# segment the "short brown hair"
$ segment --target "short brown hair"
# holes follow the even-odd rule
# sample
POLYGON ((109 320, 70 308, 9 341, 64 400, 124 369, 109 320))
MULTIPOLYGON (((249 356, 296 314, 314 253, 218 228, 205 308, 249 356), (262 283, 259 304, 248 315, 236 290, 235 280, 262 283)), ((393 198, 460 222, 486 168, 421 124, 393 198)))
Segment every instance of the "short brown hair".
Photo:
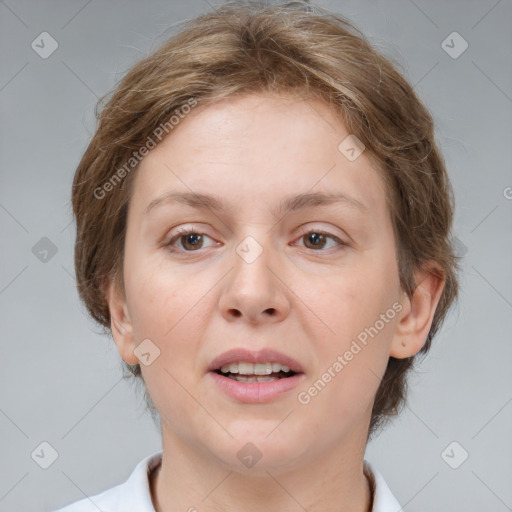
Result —
MULTIPOLYGON (((158 49, 132 67, 121 81, 99 113, 102 97, 96 108, 98 127, 77 168, 72 188, 72 202, 76 223, 75 268, 79 294, 89 313, 104 329, 104 333, 111 334, 111 319, 104 285, 112 278, 124 295, 123 268, 127 210, 137 165, 130 171, 125 164, 171 116, 193 100, 202 106, 239 94, 268 92, 283 93, 302 99, 315 97, 324 100, 342 119, 348 131, 364 143, 367 155, 376 163, 387 187, 387 199, 393 223, 401 288, 411 297, 416 285, 413 272, 435 261, 435 270, 446 282, 425 344, 416 356, 403 359, 390 358, 374 402, 368 438, 401 410, 406 401, 407 373, 418 355, 426 354, 452 303, 458 296, 458 257, 454 251, 450 232, 454 208, 453 193, 444 162, 435 142, 432 117, 409 84, 389 59, 378 53, 354 25, 341 16, 305 2, 269 5, 259 2, 228 2, 211 12, 185 22, 185 26, 158 49), (125 165, 121 184, 111 183, 115 171, 125 165), (108 190, 107 201, 97 192, 108 190)), ((124 377, 134 376, 144 385, 139 365, 129 365, 123 361, 124 377)), ((157 411, 145 389, 146 404, 153 414, 157 411)))

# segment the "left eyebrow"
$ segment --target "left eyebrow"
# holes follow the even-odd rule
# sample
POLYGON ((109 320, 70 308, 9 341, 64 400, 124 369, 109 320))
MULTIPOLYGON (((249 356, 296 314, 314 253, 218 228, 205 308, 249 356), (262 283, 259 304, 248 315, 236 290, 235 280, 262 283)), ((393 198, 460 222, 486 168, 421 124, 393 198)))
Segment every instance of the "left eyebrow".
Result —
MULTIPOLYGON (((316 192, 312 193, 303 193, 285 198, 279 204, 277 208, 272 211, 275 218, 289 213, 311 207, 320 206, 327 206, 333 204, 344 204, 360 211, 365 214, 371 213, 369 207, 357 199, 344 193, 335 193, 316 192)), ((192 192, 168 192, 152 200, 145 209, 143 214, 146 215, 157 207, 174 203, 180 203, 197 209, 208 210, 224 213, 232 209, 223 203, 221 198, 211 195, 192 192)))

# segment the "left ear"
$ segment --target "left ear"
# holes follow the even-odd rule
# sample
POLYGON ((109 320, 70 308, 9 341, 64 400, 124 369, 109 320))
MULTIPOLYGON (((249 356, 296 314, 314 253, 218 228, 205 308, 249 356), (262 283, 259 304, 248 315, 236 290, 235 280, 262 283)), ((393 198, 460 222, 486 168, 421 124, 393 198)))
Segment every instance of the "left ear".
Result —
POLYGON ((390 356, 399 359, 411 357, 418 353, 425 343, 433 321, 434 315, 445 285, 445 280, 435 266, 431 266, 428 270, 419 270, 415 272, 416 287, 410 299, 404 291, 401 302, 403 306, 390 349, 390 356))

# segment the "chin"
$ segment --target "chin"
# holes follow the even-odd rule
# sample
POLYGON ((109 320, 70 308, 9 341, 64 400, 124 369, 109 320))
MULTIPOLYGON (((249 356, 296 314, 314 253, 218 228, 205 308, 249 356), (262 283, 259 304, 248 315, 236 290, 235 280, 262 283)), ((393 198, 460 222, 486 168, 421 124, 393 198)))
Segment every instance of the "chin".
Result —
POLYGON ((275 431, 269 434, 271 430, 267 429, 263 432, 254 432, 254 423, 252 422, 253 430, 246 428, 243 433, 236 434, 230 431, 235 436, 224 443, 219 442, 214 444, 208 443, 207 449, 212 450, 212 445, 216 447, 213 454, 229 470, 245 474, 268 476, 267 471, 289 469, 296 464, 298 458, 303 454, 305 445, 304 440, 294 440, 285 432, 279 432, 275 431))

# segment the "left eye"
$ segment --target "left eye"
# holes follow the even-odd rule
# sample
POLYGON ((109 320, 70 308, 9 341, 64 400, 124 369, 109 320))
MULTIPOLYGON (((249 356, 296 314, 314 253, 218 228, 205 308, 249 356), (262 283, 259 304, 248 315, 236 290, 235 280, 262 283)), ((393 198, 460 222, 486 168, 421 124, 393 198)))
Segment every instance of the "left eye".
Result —
POLYGON ((325 248, 326 240, 330 239, 335 241, 337 245, 341 246, 345 246, 349 244, 347 244, 335 236, 329 233, 319 230, 313 230, 303 234, 299 239, 305 239, 309 243, 311 243, 313 250, 320 248, 321 249, 325 248))

